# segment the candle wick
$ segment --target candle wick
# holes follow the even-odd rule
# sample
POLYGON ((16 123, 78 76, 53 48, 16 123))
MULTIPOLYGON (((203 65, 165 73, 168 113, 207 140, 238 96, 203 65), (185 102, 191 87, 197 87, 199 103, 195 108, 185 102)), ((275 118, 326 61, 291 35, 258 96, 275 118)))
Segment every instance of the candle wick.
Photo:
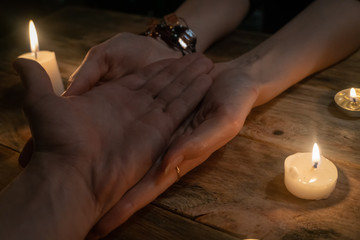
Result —
POLYGON ((39 46, 37 45, 34 50, 33 53, 36 60, 38 59, 39 46))
POLYGON ((315 168, 319 167, 318 166, 318 162, 315 162, 313 166, 315 168))

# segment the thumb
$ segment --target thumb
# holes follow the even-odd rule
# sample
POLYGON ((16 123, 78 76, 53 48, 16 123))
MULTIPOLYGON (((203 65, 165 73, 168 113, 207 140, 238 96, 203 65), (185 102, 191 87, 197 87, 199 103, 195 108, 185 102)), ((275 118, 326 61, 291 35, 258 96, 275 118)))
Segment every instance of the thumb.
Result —
POLYGON ((50 94, 54 94, 51 82, 48 75, 42 66, 37 62, 29 59, 19 58, 14 61, 13 65, 16 71, 19 75, 25 87, 26 93, 26 97, 30 100, 36 100, 41 98, 46 95, 50 94))
MULTIPOLYGON (((99 81, 103 79, 108 72, 112 64, 111 55, 110 57, 105 53, 109 52, 107 42, 112 40, 111 39, 101 44, 93 47, 89 51, 81 64, 69 78, 67 88, 63 95, 66 96, 76 95, 80 95, 88 91, 96 85, 99 81)), ((119 74, 119 77, 123 75, 124 74, 119 74)), ((122 67, 118 66, 120 68, 122 67)))
MULTIPOLYGON (((82 63, 70 77, 68 81, 67 89, 65 91, 63 95, 65 96, 76 95, 80 95, 88 91, 97 84, 100 80, 106 73, 108 70, 106 65, 103 60, 104 57, 98 57, 98 54, 90 54, 95 51, 90 51, 85 58, 82 63)), ((101 51, 96 51, 99 52, 101 51)))

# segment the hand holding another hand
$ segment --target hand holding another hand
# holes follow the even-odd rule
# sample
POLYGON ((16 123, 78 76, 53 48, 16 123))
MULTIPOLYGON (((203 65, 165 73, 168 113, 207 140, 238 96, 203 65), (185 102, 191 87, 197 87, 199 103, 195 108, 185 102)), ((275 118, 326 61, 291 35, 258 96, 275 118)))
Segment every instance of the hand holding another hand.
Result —
MULTIPOLYGON (((104 42, 91 48, 84 59, 82 63, 70 77, 68 83, 68 87, 63 94, 65 96, 80 95, 90 90, 95 86, 108 81, 121 78, 121 77, 132 73, 142 68, 147 65, 162 59, 173 58, 179 58, 182 54, 169 48, 166 44, 152 38, 128 33, 120 33, 104 42)), ((24 147, 19 158, 19 162, 22 167, 26 166, 30 160, 33 153, 33 141, 31 137, 24 147)))
MULTIPOLYGON (((127 191, 140 180, 168 145, 171 137, 184 118, 191 113, 205 94, 211 83, 211 78, 203 73, 209 72, 212 67, 211 61, 199 54, 193 54, 177 60, 171 59, 165 60, 149 65, 143 69, 125 77, 117 77, 78 96, 56 96, 52 90, 51 84, 45 72, 36 62, 23 59, 16 60, 15 65, 26 87, 25 112, 29 120, 30 126, 34 141, 34 149, 33 158, 30 165, 39 165, 39 156, 46 156, 48 166, 65 166, 76 170, 74 174, 84 185, 89 187, 88 192, 94 196, 98 219, 108 211, 123 195, 127 191)), ((84 230, 85 235, 91 226, 84 230)))
POLYGON ((246 67, 234 60, 230 62, 216 64, 211 73, 214 81, 198 109, 193 114, 181 127, 176 133, 176 137, 171 144, 161 163, 153 165, 143 178, 121 198, 119 202, 100 220, 89 235, 87 239, 95 239, 105 236, 110 232, 123 223, 134 213, 148 204, 174 183, 178 179, 176 167, 179 167, 181 176, 182 176, 205 161, 211 154, 224 145, 239 133, 247 116, 257 100, 259 88, 246 67))

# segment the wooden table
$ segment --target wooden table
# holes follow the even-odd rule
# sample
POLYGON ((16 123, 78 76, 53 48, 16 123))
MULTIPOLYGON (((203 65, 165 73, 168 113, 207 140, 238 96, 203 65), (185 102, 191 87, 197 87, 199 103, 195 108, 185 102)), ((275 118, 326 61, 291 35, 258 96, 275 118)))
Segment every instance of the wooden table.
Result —
MULTIPOLYGON (((247 238, 266 239, 360 239, 360 118, 352 118, 343 114, 336 108, 333 97, 339 90, 355 86, 360 87, 360 50, 346 60, 297 84, 270 102, 253 110, 238 136, 211 156, 206 162, 185 176, 152 203, 139 212, 105 239, 243 239, 247 238), (308 201, 299 199, 291 195, 286 189, 283 182, 283 169, 284 159, 292 153, 311 151, 314 140, 318 142, 322 153, 336 164, 339 172, 339 177, 336 188, 329 199, 317 201, 308 201)), ((125 31, 140 33, 148 21, 145 17, 99 10, 72 7, 61 10, 37 22, 41 49, 55 50, 63 80, 67 79, 79 64, 90 47, 111 37, 118 32, 125 31)), ((27 22, 14 33, 0 40, 0 190, 4 187, 21 171, 17 164, 17 159, 24 144, 30 135, 29 128, 21 109, 23 88, 11 65, 12 59, 28 50, 27 22)), ((223 61, 231 59, 247 51, 265 39, 266 35, 237 31, 213 46, 205 53, 215 61, 223 61)))

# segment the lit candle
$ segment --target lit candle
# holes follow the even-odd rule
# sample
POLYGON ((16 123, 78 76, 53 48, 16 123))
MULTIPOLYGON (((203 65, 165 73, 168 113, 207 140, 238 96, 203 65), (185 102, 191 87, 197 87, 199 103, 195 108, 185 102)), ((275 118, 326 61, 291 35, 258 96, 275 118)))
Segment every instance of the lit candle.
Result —
POLYGON ((284 164, 285 169, 284 178, 285 185, 289 192, 290 192, 297 197, 310 200, 319 200, 328 198, 335 188, 338 176, 337 168, 331 161, 321 155, 317 144, 315 143, 313 148, 313 152, 300 153, 296 153, 287 157, 284 164))
POLYGON ((34 24, 31 19, 29 23, 29 28, 30 42, 31 52, 20 55, 19 58, 25 58, 37 61, 45 70, 49 76, 50 80, 51 80, 54 91, 57 95, 61 95, 64 91, 64 87, 60 73, 57 63, 55 53, 50 51, 39 51, 39 46, 38 39, 36 31, 34 24))
POLYGON ((358 117, 360 116, 360 89, 358 88, 352 88, 350 89, 345 89, 339 92, 335 95, 334 99, 336 103, 340 108, 345 113, 351 116, 358 117))
POLYGON ((357 96, 356 92, 354 88, 351 88, 350 93, 350 100, 352 103, 356 103, 357 101, 357 96))

